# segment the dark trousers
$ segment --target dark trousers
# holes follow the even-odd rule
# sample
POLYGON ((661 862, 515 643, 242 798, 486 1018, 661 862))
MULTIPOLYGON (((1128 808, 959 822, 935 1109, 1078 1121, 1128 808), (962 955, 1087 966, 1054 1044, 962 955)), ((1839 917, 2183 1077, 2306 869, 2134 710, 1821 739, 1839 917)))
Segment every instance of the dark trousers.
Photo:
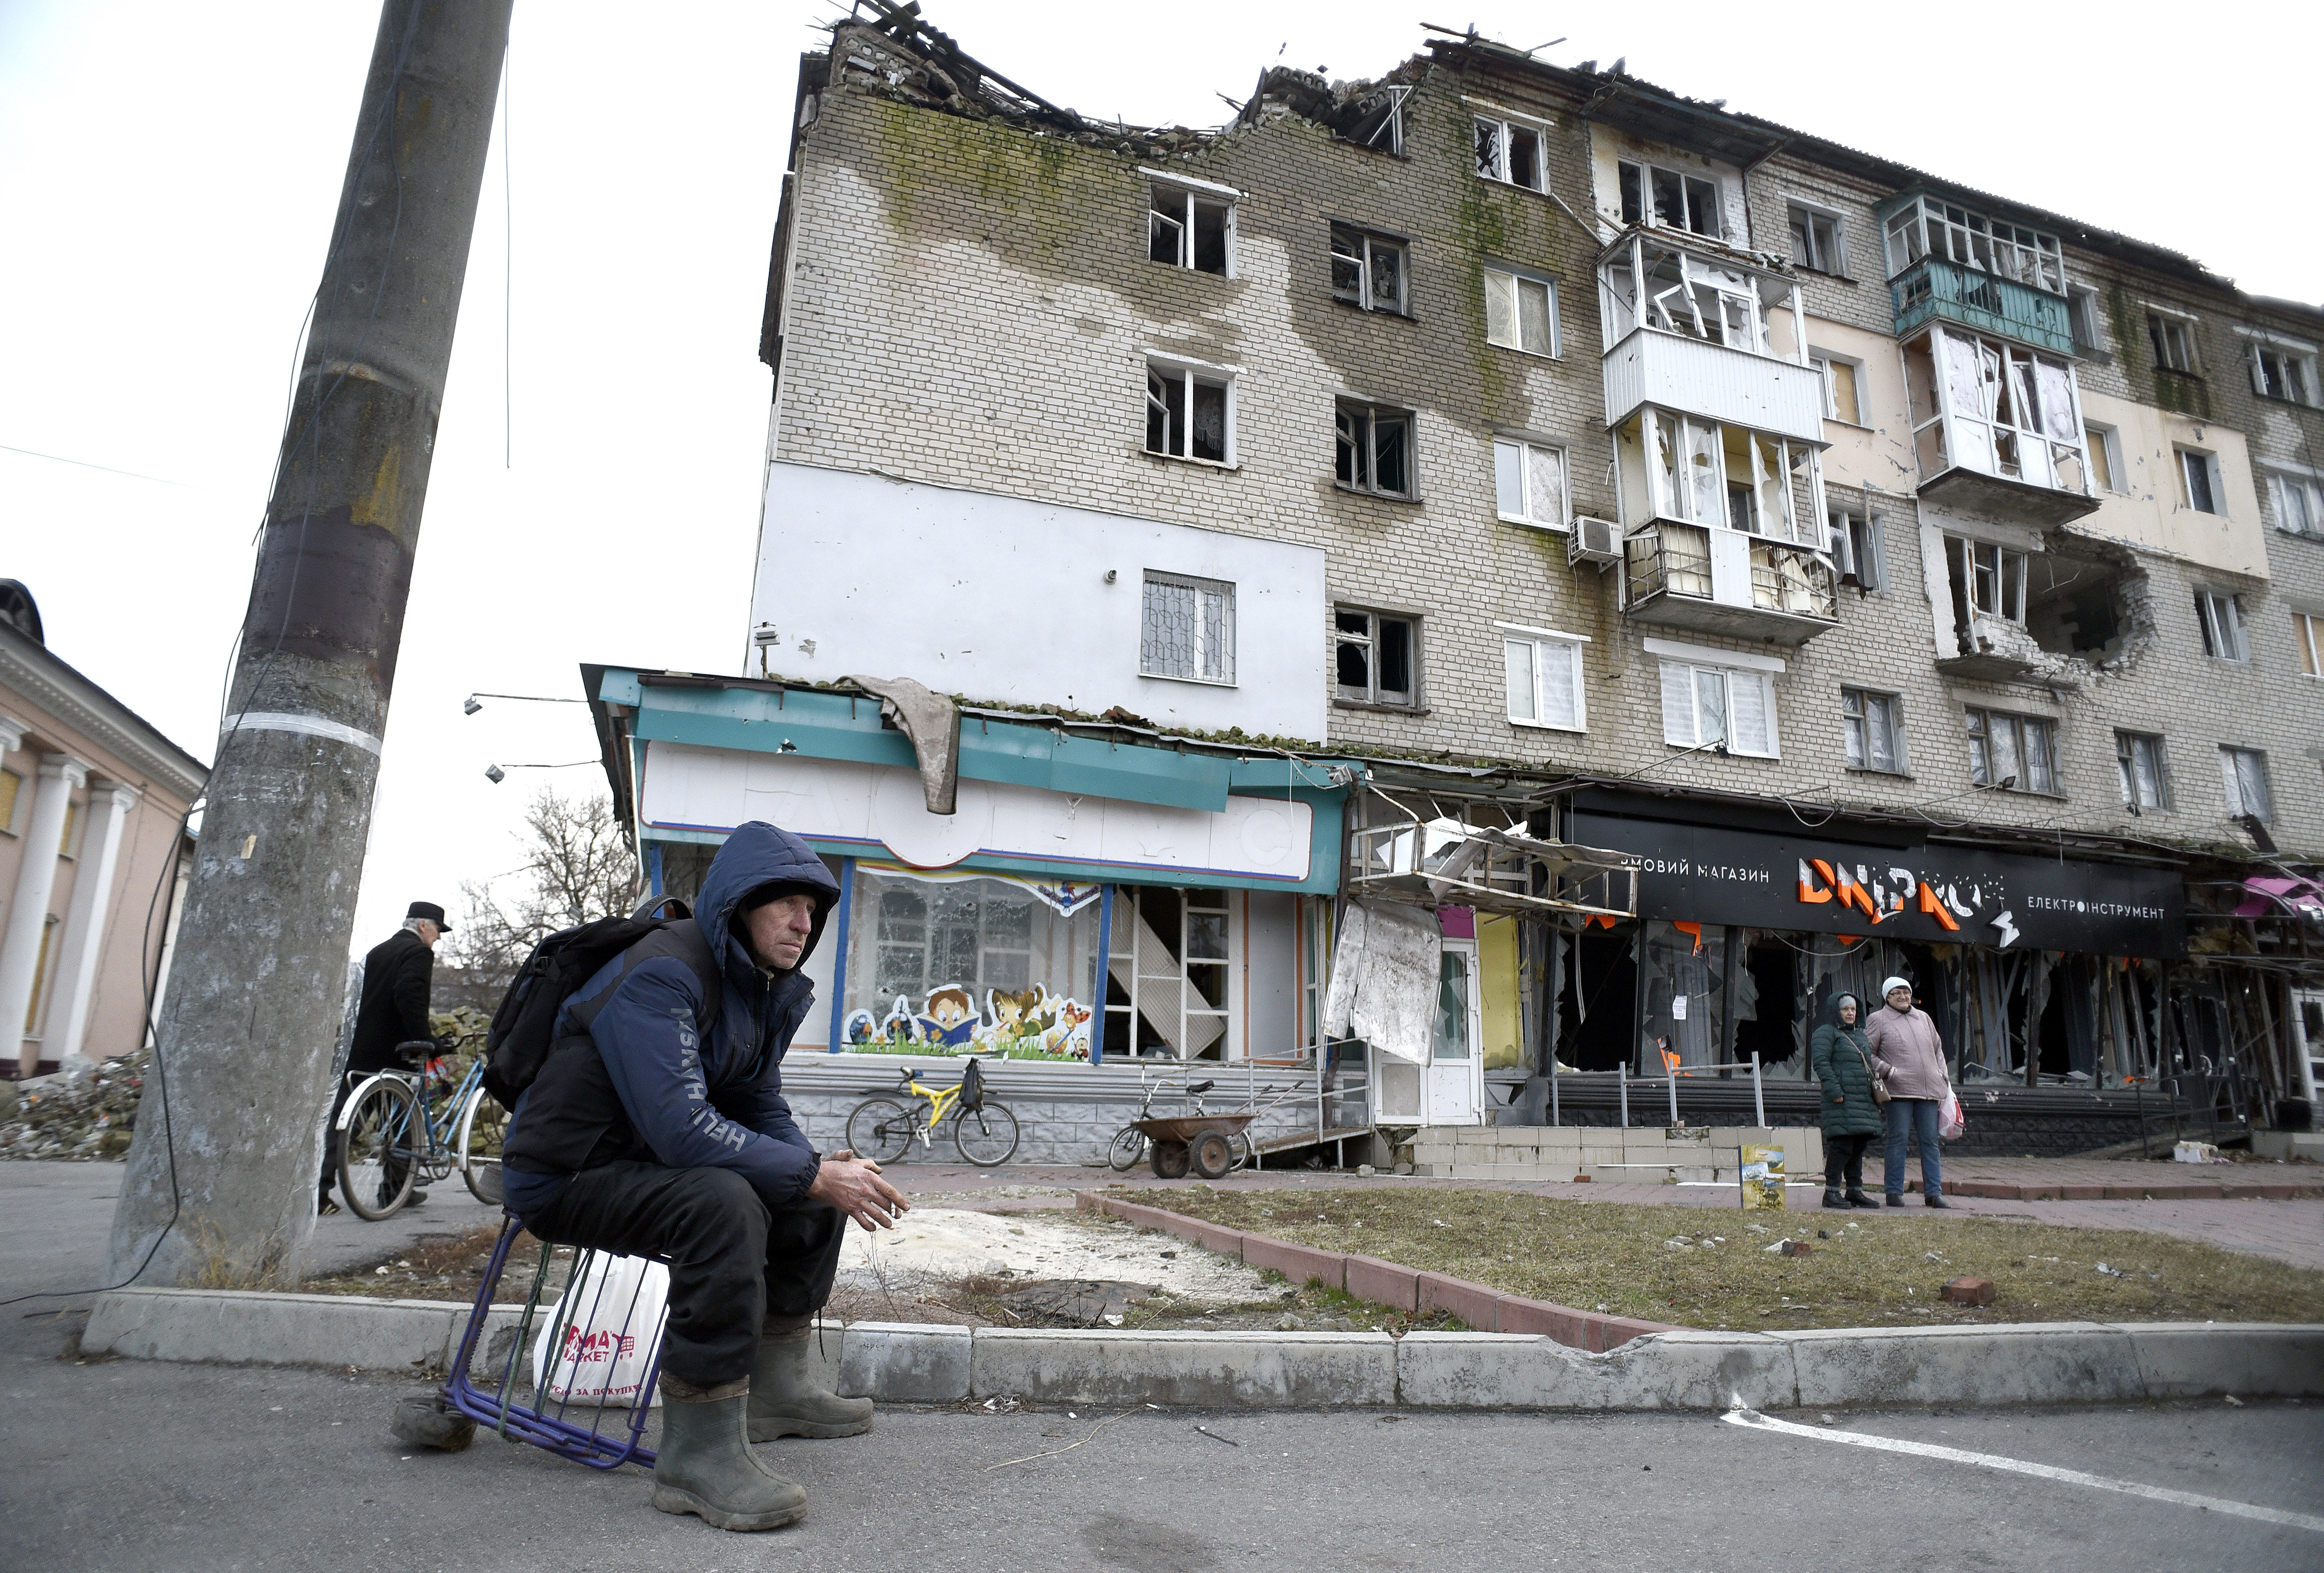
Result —
POLYGON ((832 1290, 847 1219, 827 1204, 801 1201, 771 1208, 743 1176, 722 1168, 676 1169, 639 1161, 618 1161, 580 1172, 549 1203, 525 1220, 530 1232, 543 1241, 659 1259, 669 1266, 669 1311, 662 1366, 680 1381, 704 1388, 732 1383, 748 1375, 765 1319, 809 1317, 825 1303, 832 1290))
MULTIPOLYGON (((318 1196, 326 1199, 331 1195, 337 1161, 337 1122, 354 1089, 379 1070, 393 1067, 402 1069, 404 1064, 391 1056, 375 1063, 350 1063, 339 1078, 326 1124, 318 1196)), ((391 1150, 383 1164, 382 1200, 401 1188, 406 1163, 393 1155, 405 1147, 420 1145, 420 1136, 415 1126, 406 1142, 391 1150)))
POLYGON ((1873 1138, 1869 1133, 1840 1135, 1826 1134, 1823 1143, 1826 1159, 1825 1176, 1828 1189, 1846 1187, 1849 1190, 1861 1190, 1864 1155, 1873 1138))

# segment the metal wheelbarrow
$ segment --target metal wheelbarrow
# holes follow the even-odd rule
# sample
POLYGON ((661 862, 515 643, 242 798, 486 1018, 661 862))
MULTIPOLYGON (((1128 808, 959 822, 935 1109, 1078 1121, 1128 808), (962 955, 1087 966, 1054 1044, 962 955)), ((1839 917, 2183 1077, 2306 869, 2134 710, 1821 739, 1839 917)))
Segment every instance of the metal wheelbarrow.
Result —
POLYGON ((1257 1111, 1222 1115, 1202 1114, 1172 1117, 1141 1119, 1132 1124, 1149 1140, 1149 1163, 1156 1177, 1167 1180, 1184 1178, 1190 1170, 1205 1180, 1220 1179, 1250 1157, 1251 1144, 1245 1129, 1257 1116, 1257 1111))

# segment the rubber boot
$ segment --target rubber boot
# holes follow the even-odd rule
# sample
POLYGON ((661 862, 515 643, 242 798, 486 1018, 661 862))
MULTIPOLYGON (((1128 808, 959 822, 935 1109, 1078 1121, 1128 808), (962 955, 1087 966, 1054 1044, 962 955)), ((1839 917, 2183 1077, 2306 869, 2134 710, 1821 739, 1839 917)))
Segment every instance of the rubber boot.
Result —
POLYGON ((804 1514, 807 1498, 803 1487, 767 1468, 750 1449, 746 1438, 747 1383, 737 1383, 709 1389, 696 1388, 665 1374, 661 1379, 662 1427, 650 1499, 655 1509, 675 1514, 695 1513, 717 1529, 739 1531, 765 1531, 792 1522, 804 1514))
POLYGON ((1845 1198, 1849 1207, 1853 1208, 1868 1208, 1877 1209, 1881 1204, 1870 1197, 1860 1188, 1852 1188, 1846 1192, 1845 1198))
POLYGON ((748 1408, 748 1435, 752 1442, 765 1442, 786 1437, 834 1438, 860 1435, 872 1429, 874 1406, 870 1399, 841 1397, 824 1386, 810 1369, 811 1329, 802 1325, 795 1329, 770 1328, 760 1344, 752 1367, 748 1408))
POLYGON ((1835 1186, 1826 1186, 1821 1205, 1826 1208, 1838 1209, 1845 1208, 1848 1205, 1840 1188, 1835 1186))

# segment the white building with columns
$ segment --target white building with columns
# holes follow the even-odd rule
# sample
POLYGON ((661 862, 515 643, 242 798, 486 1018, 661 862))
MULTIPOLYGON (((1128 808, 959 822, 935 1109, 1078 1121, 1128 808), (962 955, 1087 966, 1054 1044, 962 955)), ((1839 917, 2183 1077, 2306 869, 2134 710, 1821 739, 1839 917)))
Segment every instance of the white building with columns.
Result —
POLYGON ((16 1078, 79 1067, 134 1050, 144 1042, 145 1000, 165 972, 185 875, 187 810, 199 794, 208 769, 123 704, 46 648, 36 606, 21 584, 0 579, 0 1074, 16 1078))

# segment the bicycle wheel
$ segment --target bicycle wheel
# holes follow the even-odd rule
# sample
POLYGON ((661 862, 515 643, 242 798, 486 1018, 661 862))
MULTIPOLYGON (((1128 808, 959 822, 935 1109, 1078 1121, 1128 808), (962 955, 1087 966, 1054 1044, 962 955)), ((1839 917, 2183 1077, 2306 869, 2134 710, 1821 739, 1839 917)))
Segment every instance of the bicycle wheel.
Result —
POLYGON ((1016 1150, 1019 1140, 1019 1124, 1013 1114, 1003 1106, 988 1100, 973 1107, 962 1108, 954 1119, 954 1141, 962 1156, 971 1163, 983 1168, 1005 1163, 1016 1150))
POLYGON ((1256 1167, 1258 1155, 1254 1140, 1247 1129, 1234 1133, 1231 1139, 1232 1157, 1230 1172, 1237 1171, 1245 1167, 1256 1167))
POLYGON ((885 1163, 899 1161, 908 1152, 916 1133, 913 1115, 895 1100, 879 1096, 862 1103, 850 1115, 846 1126, 847 1143, 857 1158, 885 1163))
POLYGON ((392 1078, 383 1078, 358 1093, 346 1110, 345 1123, 336 1133, 340 1196, 358 1216, 372 1222, 385 1219, 403 1206, 415 1184, 414 1140, 420 1122, 417 1098, 409 1085, 392 1078))
POLYGON ((1134 1125, 1124 1125, 1113 1137, 1107 1153, 1110 1167, 1117 1171, 1128 1172, 1144 1158, 1147 1137, 1134 1125))
POLYGON ((469 1190, 480 1202, 497 1206, 504 1200, 500 1155, 510 1119, 507 1111, 479 1085, 472 1091, 457 1124, 456 1155, 458 1166, 469 1190))

